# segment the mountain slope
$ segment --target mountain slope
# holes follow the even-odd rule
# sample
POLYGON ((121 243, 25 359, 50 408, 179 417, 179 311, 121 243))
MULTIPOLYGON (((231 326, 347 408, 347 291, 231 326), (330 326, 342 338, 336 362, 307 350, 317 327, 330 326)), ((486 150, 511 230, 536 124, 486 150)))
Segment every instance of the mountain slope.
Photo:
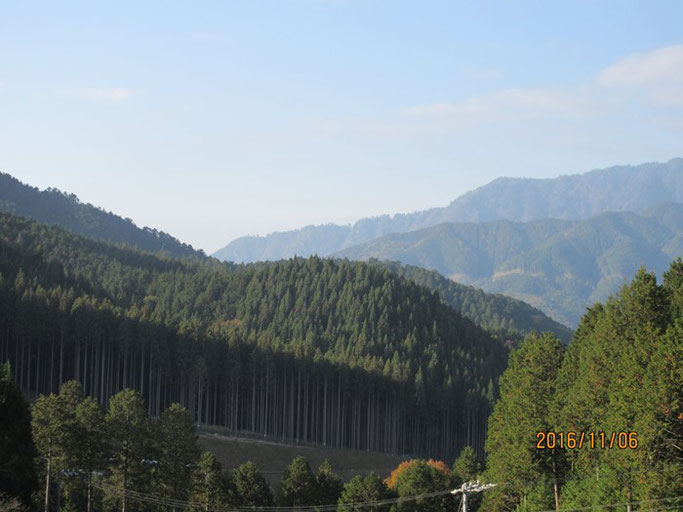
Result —
POLYGON ((121 388, 132 387, 143 393, 150 412, 156 414, 175 401, 187 406, 198 423, 217 424, 232 430, 291 442, 302 441, 344 448, 453 457, 466 444, 482 450, 486 420, 496 393, 495 382, 505 366, 507 352, 502 343, 440 301, 437 294, 375 265, 309 258, 264 265, 228 265, 212 260, 173 259, 113 246, 15 216, 0 213, 0 360, 10 360, 18 382, 28 394, 52 392, 68 379, 81 380, 86 392, 104 403, 121 388))
POLYGON ((385 268, 417 284, 438 292, 442 300, 461 314, 495 335, 505 338, 515 334, 520 338, 532 332, 552 332, 565 343, 569 343, 572 335, 572 330, 548 317, 545 313, 520 300, 499 294, 486 293, 481 289, 455 282, 434 271, 411 265, 405 265, 395 261, 382 261, 371 259, 366 262, 385 268))
MULTIPOLYGON (((167 253, 177 256, 185 256, 193 253, 190 246, 182 244, 168 235, 146 228, 141 230, 129 221, 89 205, 82 205, 75 196, 70 196, 55 190, 40 191, 19 182, 10 176, 0 174, 0 210, 20 211, 29 217, 45 219, 49 223, 59 224, 73 232, 86 235, 90 238, 114 241, 151 252, 158 252, 163 246, 167 253)), ((546 317, 539 311, 522 304, 512 304, 513 299, 494 297, 464 286, 456 290, 457 284, 445 285, 446 279, 420 276, 421 269, 405 269, 409 276, 395 267, 393 271, 440 293, 445 302, 499 338, 517 338, 533 330, 551 330, 566 342, 570 335, 567 329, 546 317)))
POLYGON ((480 287, 489 292, 501 293, 518 298, 540 309, 565 325, 575 325, 586 306, 609 295, 642 265, 661 273, 673 258, 681 254, 683 235, 683 204, 668 203, 655 206, 638 215, 630 212, 616 212, 604 213, 583 221, 561 220, 543 220, 524 223, 505 221, 478 223, 447 223, 403 234, 393 234, 338 252, 337 256, 357 260, 377 259, 394 260, 435 270, 455 280, 480 287))
POLYGON ((76 234, 112 243, 126 245, 150 252, 163 251, 175 256, 202 256, 201 251, 196 251, 189 245, 182 243, 167 233, 146 227, 140 229, 130 220, 98 208, 90 204, 82 203, 74 194, 67 194, 55 189, 40 190, 23 183, 8 174, 0 173, 0 211, 30 218, 43 223, 61 226, 76 234))
POLYGON ((262 237, 240 237, 213 254, 218 258, 226 261, 245 262, 282 259, 296 255, 305 256, 313 254, 324 256, 387 234, 408 232, 447 222, 477 222, 497 220, 528 221, 548 218, 567 219, 583 219, 606 211, 640 211, 661 202, 683 202, 683 159, 677 158, 665 163, 649 163, 636 166, 618 166, 550 179, 501 178, 459 197, 448 206, 407 214, 361 219, 352 226, 325 225, 321 226, 308 226, 299 230, 275 233, 262 237))

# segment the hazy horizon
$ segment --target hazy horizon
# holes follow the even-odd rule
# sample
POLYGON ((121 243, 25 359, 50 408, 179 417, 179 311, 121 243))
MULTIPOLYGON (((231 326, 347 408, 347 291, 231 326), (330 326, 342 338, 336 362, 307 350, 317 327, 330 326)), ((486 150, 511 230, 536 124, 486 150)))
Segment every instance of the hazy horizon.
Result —
POLYGON ((0 170, 38 188, 54 187, 76 194, 81 200, 164 231, 210 254, 235 238, 328 223, 349 224, 363 217, 410 212, 440 206, 498 177, 549 178, 617 165, 669 160, 683 155, 683 43, 679 26, 683 5, 677 2, 614 4, 604 2, 543 6, 530 2, 472 4, 447 2, 409 3, 302 0, 288 3, 205 3, 200 6, 177 3, 94 5, 78 2, 5 5, 0 23, 0 170))

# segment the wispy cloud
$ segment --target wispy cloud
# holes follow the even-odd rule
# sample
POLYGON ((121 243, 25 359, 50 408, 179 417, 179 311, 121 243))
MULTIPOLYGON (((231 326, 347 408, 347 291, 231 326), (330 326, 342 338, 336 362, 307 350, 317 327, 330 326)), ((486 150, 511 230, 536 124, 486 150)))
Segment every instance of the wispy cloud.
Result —
POLYGON ((603 86, 628 88, 645 92, 652 103, 658 106, 683 106, 683 43, 658 49, 650 53, 633 55, 619 61, 601 72, 598 77, 597 82, 603 86))
POLYGON ((412 116, 459 119, 465 121, 480 121, 499 120, 503 118, 526 119, 548 116, 581 117, 594 114, 596 106, 594 100, 585 88, 578 88, 570 90, 552 89, 505 89, 485 95, 472 97, 460 102, 451 103, 447 102, 414 106, 404 109, 403 113, 412 116))
POLYGON ((548 117, 572 118, 598 115, 606 110, 627 102, 645 101, 657 106, 674 107, 683 107, 683 44, 662 48, 646 54, 638 54, 627 57, 604 69, 589 83, 560 88, 505 89, 455 102, 443 102, 413 106, 403 109, 402 114, 427 118, 436 118, 467 122, 478 121, 496 121, 502 119, 526 119, 548 117))
POLYGON ((92 101, 121 101, 126 99, 135 94, 134 90, 126 88, 86 88, 75 91, 79 96, 92 101))

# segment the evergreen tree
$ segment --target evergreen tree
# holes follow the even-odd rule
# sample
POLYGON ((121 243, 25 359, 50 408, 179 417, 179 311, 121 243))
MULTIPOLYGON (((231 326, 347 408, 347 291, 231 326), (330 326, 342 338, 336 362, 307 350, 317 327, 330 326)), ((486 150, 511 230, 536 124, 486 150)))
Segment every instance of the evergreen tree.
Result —
MULTIPOLYGON (((111 398, 106 418, 108 436, 111 442, 111 448, 114 460, 110 468, 112 475, 111 479, 113 486, 117 489, 121 504, 121 511, 126 512, 127 506, 127 496, 124 490, 144 491, 145 480, 149 480, 150 475, 149 464, 155 462, 150 458, 149 439, 149 422, 142 398, 138 392, 126 388, 111 398)), ((113 495, 109 498, 117 501, 117 496, 113 495)))
POLYGON ((340 477, 334 473, 328 460, 326 458, 321 466, 320 466, 316 475, 317 499, 315 504, 320 505, 328 505, 337 503, 342 492, 344 486, 340 477))
POLYGON ((104 412, 100 405, 93 398, 85 398, 76 408, 75 414, 76 418, 76 426, 75 437, 78 441, 78 445, 72 453, 75 465, 86 471, 87 487, 86 510, 90 512, 92 508, 92 491, 93 471, 98 470, 104 470, 108 463, 109 453, 109 446, 104 412))
POLYGON ((555 431, 554 425, 550 423, 550 414, 553 404, 558 370, 562 361, 564 350, 560 340, 547 333, 539 336, 534 334, 527 337, 518 349, 511 354, 508 367, 501 378, 500 387, 501 396, 495 407, 490 419, 486 449, 489 454, 487 476, 492 482, 507 482, 504 490, 497 488, 487 493, 486 501, 494 510, 514 510, 520 503, 542 509, 551 507, 554 486, 557 507, 563 455, 558 449, 540 450, 536 448, 538 432, 555 431), (540 501, 532 504, 532 498, 540 501))
POLYGON ((675 261, 667 273, 664 287, 657 285, 655 275, 640 269, 630 284, 626 285, 603 305, 597 306, 586 315, 570 347, 560 375, 558 390, 558 417, 563 429, 590 432, 605 432, 608 438, 621 432, 637 435, 637 449, 625 449, 573 450, 569 452, 573 468, 562 498, 568 506, 594 506, 604 503, 637 501, 667 497, 677 493, 681 475, 679 455, 672 455, 671 448, 680 453, 680 443, 683 439, 679 420, 674 419, 680 412, 681 353, 683 341, 678 325, 680 321, 676 298, 681 288, 679 279, 680 261, 675 261))
POLYGON ((76 410, 77 406, 81 403, 84 398, 84 393, 83 388, 79 382, 75 380, 70 380, 61 385, 59 393, 59 400, 62 405, 63 411, 66 415, 69 424, 67 428, 74 426, 76 410))
MULTIPOLYGON (((348 512, 358 509, 349 505, 361 503, 376 503, 396 497, 388 488, 382 479, 373 472, 365 476, 357 475, 345 484, 338 502, 338 512, 348 512)), ((376 505, 365 507, 364 510, 369 510, 375 512, 388 512, 391 507, 390 503, 383 505, 376 505)))
POLYGON ((467 482, 476 480, 482 469, 481 464, 471 446, 467 446, 462 449, 460 454, 453 464, 452 476, 452 480, 454 487, 458 487, 464 483, 467 482))
POLYGON ((210 510, 219 509, 228 503, 229 496, 226 491, 226 483, 223 476, 220 464, 213 453, 206 451, 201 454, 191 476, 190 489, 190 502, 201 506, 202 510, 206 512, 210 510))
POLYGON ((65 436, 65 415, 57 395, 40 395, 35 402, 32 409, 32 416, 31 429, 34 442, 37 449, 45 463, 44 497, 43 506, 44 511, 48 512, 51 501, 51 495, 52 477, 55 471, 59 471, 60 467, 57 463, 63 455, 63 443, 65 436))
POLYGON ((234 470, 233 479, 236 494, 235 498, 238 506, 259 507, 272 505, 273 501, 273 496, 272 491, 265 478, 253 462, 249 461, 234 470))
POLYGON ((192 469, 199 455, 199 451, 196 444, 197 438, 195 424, 187 410, 179 404, 174 403, 162 413, 156 425, 156 442, 158 446, 158 471, 161 487, 165 496, 173 499, 182 500, 186 499, 192 469))
MULTIPOLYGON (((445 472, 424 461, 417 461, 399 474, 396 483, 396 490, 400 498, 404 498, 448 490, 449 488, 449 480, 445 472)), ((421 511, 437 511, 441 510, 449 504, 453 499, 449 496, 445 497, 440 497, 422 498, 403 502, 399 502, 398 507, 400 511, 416 512, 421 511)))
POLYGON ((292 461, 283 474, 280 486, 280 500, 283 506, 301 506, 312 505, 316 503, 318 499, 318 488, 316 480, 310 468, 308 461, 303 456, 297 456, 292 461))
POLYGON ((37 487, 37 479, 34 468, 33 462, 36 452, 31 435, 31 415, 27 404, 18 386, 14 382, 10 366, 7 361, 0 369, 0 418, 2 418, 2 427, 0 431, 0 493, 7 503, 16 499, 16 507, 22 504, 27 507, 31 505, 31 496, 37 487))

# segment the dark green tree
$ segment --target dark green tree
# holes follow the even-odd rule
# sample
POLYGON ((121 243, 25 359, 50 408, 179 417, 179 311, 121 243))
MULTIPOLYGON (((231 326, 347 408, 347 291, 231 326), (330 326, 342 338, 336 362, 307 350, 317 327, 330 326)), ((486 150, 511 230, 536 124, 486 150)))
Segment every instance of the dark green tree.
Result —
POLYGON ((138 392, 127 388, 111 398, 106 416, 108 436, 111 442, 111 449, 114 460, 110 467, 111 475, 111 484, 118 492, 109 498, 118 501, 120 495, 121 512, 126 512, 127 506, 127 496, 124 490, 143 491, 146 481, 151 477, 150 464, 154 460, 150 458, 149 439, 150 432, 148 415, 142 398, 138 392))
MULTIPOLYGON (((344 485, 341 495, 338 502, 338 512, 348 512, 358 509, 350 505, 362 503, 375 503, 397 497, 388 488, 382 479, 376 473, 372 472, 365 476, 357 475, 344 485)), ((366 506, 363 510, 368 510, 376 512, 387 512, 391 509, 391 504, 366 506)))
POLYGON ((318 489, 316 479, 313 474, 307 460, 301 456, 297 456, 292 461, 283 474, 280 485, 280 501, 283 506, 309 506, 317 503, 318 489))
POLYGON ((630 284, 626 285, 603 305, 597 305, 584 316, 560 372, 557 397, 557 419, 562 429, 583 432, 605 432, 609 439, 612 433, 636 433, 637 449, 594 449, 572 450, 568 453, 572 467, 562 494, 563 504, 570 507, 594 506, 606 503, 639 501, 666 497, 677 494, 681 478, 680 451, 683 434, 680 424, 682 335, 680 313, 675 304, 681 289, 680 262, 676 260, 665 274, 665 286, 658 285, 654 274, 640 268, 630 284))
POLYGON ((75 437, 79 443, 72 452, 72 461, 75 466, 86 471, 87 487, 86 508, 87 512, 92 511, 93 491, 93 472, 97 470, 103 470, 108 466, 109 450, 109 444, 104 411, 97 401, 88 397, 78 404, 75 411, 76 425, 75 437))
POLYGON ((258 507, 272 505, 273 501, 273 493, 265 478, 253 462, 249 461, 234 470, 233 479, 235 489, 237 505, 253 507, 258 507))
POLYGON ((320 505, 328 505, 337 503, 343 489, 343 483, 340 477, 335 473, 333 471, 329 462, 326 458, 323 463, 319 468, 316 475, 317 498, 315 504, 320 505))
POLYGON ((467 446, 462 449, 460 454, 453 464, 452 474, 452 479, 454 487, 459 487, 462 483, 476 480, 482 470, 482 466, 475 452, 471 446, 467 446))
MULTIPOLYGON (((449 490, 450 485, 446 474, 442 471, 424 461, 420 460, 412 464, 398 475, 396 486, 396 491, 400 498, 405 498, 449 490)), ((443 510, 452 500, 451 496, 444 497, 439 496, 435 497, 427 497, 398 503, 399 511, 436 511, 443 510)))
POLYGON ((225 478, 222 472, 221 466, 212 452, 206 451, 201 454, 191 476, 189 499, 191 503, 200 505, 205 512, 212 510, 219 509, 228 504, 229 497, 226 491, 226 485, 225 478))
POLYGON ((519 348, 511 354, 508 367, 500 381, 500 397, 490 418, 486 449, 489 455, 488 460, 487 478, 494 482, 506 482, 505 488, 500 487, 487 492, 485 503, 497 510, 513 510, 521 504, 542 509, 551 507, 554 487, 556 507, 559 500, 559 485, 562 479, 563 455, 558 449, 537 449, 537 433, 556 430, 550 419, 557 381, 557 375, 564 353, 564 345, 550 333, 539 335, 532 334, 526 338, 519 348))
POLYGON ((31 495, 36 489, 38 484, 33 462, 36 452, 31 434, 31 415, 27 404, 18 386, 14 382, 10 366, 7 361, 0 369, 0 418, 2 418, 2 427, 0 431, 0 494, 5 496, 7 502, 15 499, 26 507, 31 506, 31 495))
POLYGON ((164 495, 170 498, 185 501, 193 468, 199 455, 197 444, 196 426, 187 410, 179 404, 174 403, 162 413, 156 425, 156 438, 158 457, 157 473, 159 477, 159 482, 164 495))
POLYGON ((63 451, 67 421, 65 413, 57 395, 40 395, 32 407, 32 421, 31 426, 32 434, 35 445, 45 464, 45 478, 44 483, 45 487, 43 507, 44 511, 48 512, 50 505, 52 478, 54 470, 59 471, 60 465, 56 463, 65 455, 63 451))

